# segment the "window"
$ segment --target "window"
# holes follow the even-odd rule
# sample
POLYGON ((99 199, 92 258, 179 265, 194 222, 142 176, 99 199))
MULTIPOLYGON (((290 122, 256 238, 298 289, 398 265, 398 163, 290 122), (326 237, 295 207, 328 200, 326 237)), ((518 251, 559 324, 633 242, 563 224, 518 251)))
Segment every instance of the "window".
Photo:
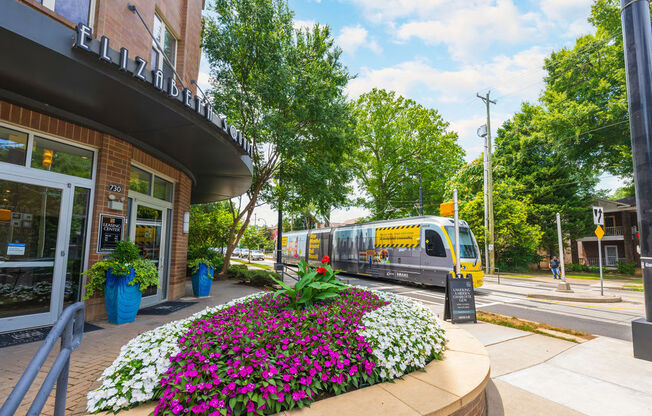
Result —
POLYGON ((152 174, 142 169, 138 168, 134 166, 131 166, 130 173, 129 189, 133 191, 149 195, 150 194, 152 178, 152 174))
POLYGON ((159 177, 155 177, 154 181, 154 185, 153 196, 156 198, 170 202, 172 202, 172 191, 173 187, 172 183, 163 179, 159 177))
MULTIPOLYGON (((477 255, 473 238, 471 232, 469 228, 465 228, 459 227, 460 242, 460 246, 461 258, 477 258, 477 255)), ((455 247, 455 238, 454 227, 450 226, 446 226, 446 230, 451 241, 452 246, 455 247)))
POLYGON ((88 25, 90 20, 91 2, 93 0, 36 0, 47 8, 76 24, 81 23, 88 25))
POLYGON ((428 256, 439 257, 446 257, 446 252, 441 236, 434 230, 430 230, 426 229, 425 232, 425 243, 426 253, 428 256))
POLYGON ((35 137, 31 157, 31 167, 83 178, 90 179, 92 175, 93 161, 93 152, 89 150, 81 148, 39 137, 35 137))
POLYGON ((0 126, 0 162, 4 162, 21 165, 25 164, 28 136, 27 134, 0 126))
POLYGON ((168 28, 158 15, 154 15, 153 35, 155 40, 152 41, 152 53, 151 60, 152 70, 161 69, 166 77, 171 77, 174 71, 173 70, 176 66, 176 55, 177 41, 168 28), (163 54, 167 57, 172 66, 164 59, 163 54), (161 49, 157 45, 157 41, 161 49))
POLYGON ((129 190, 148 195, 161 200, 169 202, 173 202, 173 193, 174 187, 173 183, 145 170, 135 166, 131 166, 130 175, 129 190))

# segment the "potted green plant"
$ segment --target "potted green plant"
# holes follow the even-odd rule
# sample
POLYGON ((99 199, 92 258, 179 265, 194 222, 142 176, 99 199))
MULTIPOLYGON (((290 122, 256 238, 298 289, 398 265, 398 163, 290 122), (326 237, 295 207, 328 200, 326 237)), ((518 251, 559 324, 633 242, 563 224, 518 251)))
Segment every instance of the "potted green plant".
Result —
POLYGON ((213 260, 205 257, 200 257, 188 261, 188 266, 191 271, 191 278, 193 290, 193 295, 196 297, 204 297, 209 296, 213 278, 215 265, 213 260))
POLYGON ((159 275, 157 267, 151 260, 141 258, 137 245, 127 240, 119 241, 108 258, 97 262, 85 273, 88 277, 84 301, 98 292, 104 292, 106 310, 109 322, 119 324, 134 321, 140 305, 143 291, 152 286, 159 286, 159 275))

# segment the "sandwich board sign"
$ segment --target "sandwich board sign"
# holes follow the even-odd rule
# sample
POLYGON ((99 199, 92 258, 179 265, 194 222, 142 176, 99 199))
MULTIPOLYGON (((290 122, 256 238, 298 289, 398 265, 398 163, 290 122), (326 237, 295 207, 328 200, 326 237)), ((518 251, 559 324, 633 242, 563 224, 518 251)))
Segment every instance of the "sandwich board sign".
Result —
POLYGON ((603 207, 595 206, 592 209, 594 225, 604 225, 604 216, 603 207))
POLYGON ((447 280, 445 298, 445 302, 444 319, 450 319, 452 323, 473 322, 477 323, 475 300, 474 299, 474 291, 472 278, 454 278, 449 273, 447 280))

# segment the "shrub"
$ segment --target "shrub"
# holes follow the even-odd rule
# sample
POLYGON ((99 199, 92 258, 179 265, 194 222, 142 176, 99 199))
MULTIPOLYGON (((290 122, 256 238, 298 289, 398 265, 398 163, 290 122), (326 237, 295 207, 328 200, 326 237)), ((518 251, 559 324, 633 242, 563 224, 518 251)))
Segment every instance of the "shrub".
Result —
POLYGON ((276 284, 276 280, 280 280, 281 276, 278 274, 273 272, 262 270, 249 270, 244 273, 244 281, 254 286, 268 286, 270 287, 276 284))
POLYGON ((140 259, 140 255, 138 247, 132 242, 128 240, 122 240, 117 243, 111 254, 111 258, 121 263, 130 263, 140 259))
POLYGON ((588 266, 586 271, 590 273, 599 273, 599 266, 588 266))
POLYGON ((219 273, 223 267, 224 261, 222 254, 208 247, 193 247, 188 249, 187 258, 187 266, 189 275, 193 273, 198 265, 201 263, 212 266, 217 273, 219 273))
POLYGON ((566 271, 573 272, 588 272, 589 270, 589 266, 585 264, 575 264, 571 263, 567 265, 565 265, 566 271))
POLYGON ((245 274, 248 270, 248 267, 245 265, 232 265, 228 268, 227 275, 230 278, 235 278, 243 280, 245 279, 245 274))
POLYGON ((620 262, 617 262, 617 269, 618 273, 630 275, 634 275, 636 266, 636 263, 627 263, 622 261, 618 261, 620 262))

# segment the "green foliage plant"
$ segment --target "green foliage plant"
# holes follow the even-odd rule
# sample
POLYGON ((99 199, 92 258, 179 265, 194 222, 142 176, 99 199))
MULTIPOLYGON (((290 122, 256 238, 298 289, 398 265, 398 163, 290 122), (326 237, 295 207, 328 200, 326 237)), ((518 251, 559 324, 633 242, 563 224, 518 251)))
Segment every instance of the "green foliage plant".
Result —
POLYGON ((245 265, 239 264, 237 265, 233 265, 228 268, 227 276, 238 279, 243 280, 245 279, 245 274, 248 270, 248 267, 245 265))
POLYGON ((618 273, 630 275, 634 275, 636 266, 636 263, 629 263, 621 261, 617 262, 617 269, 618 273))
POLYGON ((339 292, 349 287, 335 278, 339 271, 333 271, 332 267, 328 264, 329 260, 328 256, 324 256, 322 260, 322 265, 316 268, 309 266, 303 258, 298 265, 298 274, 300 278, 293 288, 270 275, 270 278, 283 288, 274 293, 273 297, 284 296, 288 298, 291 309, 305 309, 310 307, 316 302, 339 296, 339 292))
POLYGON ((117 276, 126 277, 132 268, 134 271, 134 278, 127 284, 132 285, 138 285, 141 292, 152 286, 160 286, 158 269, 155 264, 149 259, 144 259, 140 257, 138 248, 134 243, 127 240, 119 241, 108 258, 97 262, 91 266, 91 268, 84 273, 88 277, 86 287, 86 294, 83 299, 87 300, 97 292, 99 294, 103 293, 106 282, 106 274, 110 271, 117 276))

